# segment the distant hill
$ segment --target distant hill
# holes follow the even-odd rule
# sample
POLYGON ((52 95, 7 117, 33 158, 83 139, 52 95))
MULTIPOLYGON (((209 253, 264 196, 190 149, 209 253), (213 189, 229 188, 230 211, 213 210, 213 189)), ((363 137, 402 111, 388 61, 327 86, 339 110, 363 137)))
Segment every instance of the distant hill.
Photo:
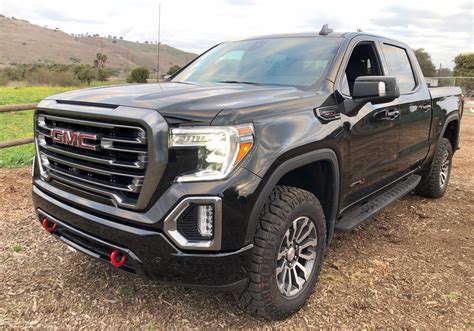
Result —
MULTIPOLYGON (((18 64, 49 63, 58 63, 65 64, 82 63, 92 65, 97 53, 100 52, 102 41, 102 51, 108 57, 107 66, 124 69, 139 66, 145 66, 152 72, 156 69, 157 53, 157 44, 138 43, 125 40, 92 36, 75 37, 61 31, 38 26, 23 20, 5 17, 0 14, 0 67, 18 64)), ((194 58, 196 54, 185 52, 162 43, 160 47, 160 73, 165 73, 171 65, 176 64, 182 66, 194 58)))

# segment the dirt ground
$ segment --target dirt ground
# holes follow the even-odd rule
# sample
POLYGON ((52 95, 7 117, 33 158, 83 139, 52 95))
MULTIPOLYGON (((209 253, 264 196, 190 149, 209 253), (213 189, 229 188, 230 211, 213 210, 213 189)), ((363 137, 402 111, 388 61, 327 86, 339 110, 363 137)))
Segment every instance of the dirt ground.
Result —
POLYGON ((177 328, 250 327, 304 328, 308 327, 367 328, 392 327, 406 329, 474 328, 474 232, 474 116, 464 116, 462 127, 461 150, 456 153, 450 185, 446 196, 438 200, 431 200, 412 195, 405 197, 350 234, 337 235, 328 253, 317 288, 307 304, 287 321, 271 322, 253 317, 236 308, 229 294, 170 287, 143 280, 121 272, 108 265, 71 251, 44 231, 35 220, 30 195, 30 169, 0 170, 0 328, 41 327, 126 329, 132 327, 149 329, 169 327, 177 328))

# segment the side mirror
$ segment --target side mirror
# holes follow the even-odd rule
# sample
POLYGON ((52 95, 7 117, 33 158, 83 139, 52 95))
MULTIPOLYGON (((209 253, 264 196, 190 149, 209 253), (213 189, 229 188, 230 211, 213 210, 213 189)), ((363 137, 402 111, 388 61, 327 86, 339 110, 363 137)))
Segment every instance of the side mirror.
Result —
POLYGON ((170 79, 172 75, 166 75, 163 77, 163 81, 167 82, 171 80, 170 79))
POLYGON ((352 98, 355 103, 364 104, 369 102, 373 104, 377 104, 391 102, 400 96, 400 91, 395 77, 379 76, 361 76, 356 78, 353 88, 352 98))

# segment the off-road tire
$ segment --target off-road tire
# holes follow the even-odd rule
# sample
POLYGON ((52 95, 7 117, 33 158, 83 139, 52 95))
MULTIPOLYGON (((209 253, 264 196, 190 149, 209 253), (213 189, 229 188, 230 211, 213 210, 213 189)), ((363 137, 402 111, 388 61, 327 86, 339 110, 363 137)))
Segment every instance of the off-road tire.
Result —
POLYGON ((318 278, 326 246, 326 223, 323 210, 318 200, 312 193, 298 188, 285 186, 276 186, 265 204, 258 223, 254 240, 254 244, 248 285, 243 291, 233 293, 239 305, 249 312, 264 318, 274 320, 280 320, 286 318, 301 307, 311 295, 318 278), (317 244, 315 248, 316 254, 311 275, 301 289, 300 293, 289 298, 284 296, 278 287, 276 277, 277 255, 286 232, 296 219, 302 216, 306 216, 312 221, 316 229, 317 244))
POLYGON ((440 198, 444 196, 448 185, 451 172, 453 151, 450 141, 445 138, 441 138, 430 167, 421 173, 422 178, 415 191, 418 195, 429 198, 440 198), (449 165, 447 177, 444 185, 441 184, 440 177, 442 171, 443 161, 447 152, 449 156, 449 165))

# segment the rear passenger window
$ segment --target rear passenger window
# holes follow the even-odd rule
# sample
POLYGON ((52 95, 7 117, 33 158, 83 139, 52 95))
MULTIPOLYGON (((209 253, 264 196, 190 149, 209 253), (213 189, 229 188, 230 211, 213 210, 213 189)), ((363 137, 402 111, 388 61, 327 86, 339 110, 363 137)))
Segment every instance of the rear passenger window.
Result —
POLYGON ((415 87, 415 80, 411 65, 407 54, 405 49, 391 45, 383 44, 383 50, 386 59, 388 63, 391 76, 395 76, 397 79, 401 93, 407 92, 413 90, 415 87))

